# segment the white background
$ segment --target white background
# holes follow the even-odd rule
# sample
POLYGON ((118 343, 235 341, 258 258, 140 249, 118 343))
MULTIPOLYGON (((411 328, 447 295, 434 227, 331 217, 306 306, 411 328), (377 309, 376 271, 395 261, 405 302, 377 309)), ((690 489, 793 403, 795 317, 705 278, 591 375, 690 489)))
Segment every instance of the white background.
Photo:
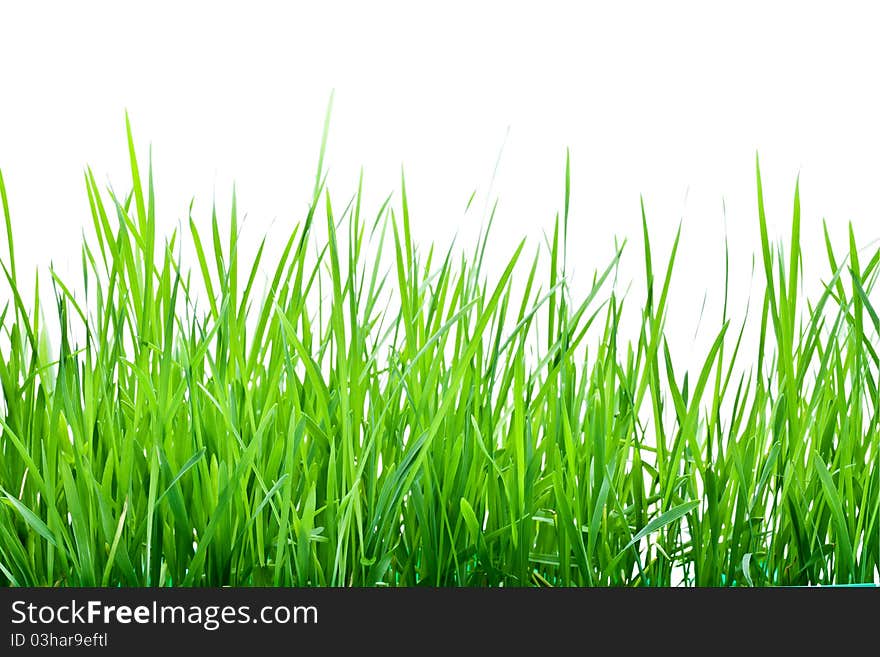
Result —
POLYGON ((877 195, 880 178, 879 18, 875 3, 741 2, 678 2, 538 3, 494 2, 362 3, 0 2, 0 165, 6 180, 16 234, 19 273, 53 262, 60 268, 78 269, 80 234, 91 229, 81 170, 86 164, 122 193, 127 187, 124 110, 129 109, 142 158, 152 143, 161 226, 168 232, 185 218, 193 196, 197 221, 207 221, 213 197, 224 213, 235 181, 241 210, 247 211, 246 238, 287 229, 302 216, 311 191, 325 105, 332 88, 336 93, 329 146, 330 189, 341 206, 355 189, 363 165, 369 210, 399 187, 400 166, 405 167, 417 242, 447 244, 456 232, 465 246, 479 227, 485 202, 500 198, 498 221, 489 256, 500 263, 523 235, 536 246, 562 204, 565 149, 570 146, 573 176, 571 238, 575 290, 611 257, 615 237, 629 238, 623 278, 638 282, 641 264, 639 194, 643 194, 660 261, 680 220, 684 232, 674 284, 670 332, 689 345, 705 293, 716 327, 723 276, 724 204, 732 257, 734 308, 742 317, 758 235, 754 175, 755 152, 760 152, 771 232, 781 238, 788 230, 795 179, 800 173, 807 293, 815 298, 826 268, 820 221, 826 218, 836 245, 843 249, 850 220, 863 246, 880 236, 877 195), (477 212, 463 213, 472 190, 477 189, 477 212), (497 179, 489 189, 500 151, 497 179))

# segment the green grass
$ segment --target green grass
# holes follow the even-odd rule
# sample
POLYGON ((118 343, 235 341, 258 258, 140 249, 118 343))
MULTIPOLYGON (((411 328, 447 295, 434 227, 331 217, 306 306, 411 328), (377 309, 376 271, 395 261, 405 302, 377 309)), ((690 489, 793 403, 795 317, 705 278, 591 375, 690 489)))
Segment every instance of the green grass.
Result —
POLYGON ((226 231, 216 214, 164 239, 157 234, 152 170, 138 160, 128 128, 132 192, 121 198, 84 175, 95 232, 82 243, 82 279, 74 282, 44 271, 32 299, 21 296, 6 189, 0 179, 8 248, 1 258, 8 301, 2 309, 0 436, 0 584, 10 586, 428 585, 433 586, 608 586, 854 584, 880 579, 880 406, 876 280, 880 251, 866 258, 850 229, 848 253, 836 253, 826 229, 828 275, 808 299, 803 297, 798 190, 787 249, 769 240, 759 172, 757 186, 764 287, 758 313, 732 314, 723 288, 724 312, 701 367, 689 373, 677 368, 664 333, 679 237, 664 257, 651 251, 648 219, 643 215, 645 297, 637 299, 640 330, 628 341, 620 327, 625 302, 612 284, 622 258, 638 255, 638 247, 622 248, 597 270, 588 295, 573 299, 566 260, 570 177, 566 161, 564 206, 545 248, 518 246, 498 272, 487 273, 488 228, 470 250, 422 250, 413 242, 406 191, 367 215, 359 191, 343 207, 333 204, 324 184, 323 145, 310 210, 282 240, 278 255, 240 259, 235 198, 226 231), (757 353, 744 353, 742 335, 749 325, 760 335, 757 353), (196 253, 189 267, 180 257, 184 241, 196 253))

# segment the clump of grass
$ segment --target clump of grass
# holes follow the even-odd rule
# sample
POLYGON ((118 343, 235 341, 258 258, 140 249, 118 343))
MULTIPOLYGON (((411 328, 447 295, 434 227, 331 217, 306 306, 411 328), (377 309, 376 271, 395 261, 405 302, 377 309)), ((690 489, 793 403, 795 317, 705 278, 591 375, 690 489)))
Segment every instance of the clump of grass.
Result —
POLYGON ((733 325, 727 308, 699 372, 677 371, 663 331, 678 239, 658 270, 643 209, 645 295, 638 338, 627 342, 619 333, 623 301, 609 284, 622 253, 613 253, 584 298, 571 298, 565 262, 570 180, 566 161, 564 211, 555 223, 548 249, 527 260, 521 243, 498 276, 483 272, 488 230, 469 253, 420 251, 412 241, 405 185, 397 205, 387 202, 370 221, 361 207, 361 188, 340 213, 323 185, 323 145, 312 203, 272 262, 240 260, 235 198, 226 235, 215 213, 207 226, 190 217, 188 235, 157 236, 152 171, 144 179, 128 128, 132 192, 122 199, 85 176, 95 233, 82 244, 82 281, 75 285, 50 272, 54 306, 20 295, 7 193, 0 178, 8 251, 1 261, 11 301, 2 309, 0 440, 0 584, 15 586, 419 585, 452 586, 610 586, 843 584, 876 582, 880 574, 880 392, 878 388, 878 317, 872 299, 880 251, 864 261, 850 229, 848 254, 835 253, 826 229, 828 281, 811 302, 801 298, 800 201, 796 190, 788 252, 769 241, 758 172, 758 218, 765 280, 757 354, 740 353, 745 323, 733 325), (190 269, 177 254, 186 238, 197 258, 190 269), (50 346, 44 314, 61 335, 57 348, 50 346), (257 292, 260 274, 269 274, 265 291, 257 292))

